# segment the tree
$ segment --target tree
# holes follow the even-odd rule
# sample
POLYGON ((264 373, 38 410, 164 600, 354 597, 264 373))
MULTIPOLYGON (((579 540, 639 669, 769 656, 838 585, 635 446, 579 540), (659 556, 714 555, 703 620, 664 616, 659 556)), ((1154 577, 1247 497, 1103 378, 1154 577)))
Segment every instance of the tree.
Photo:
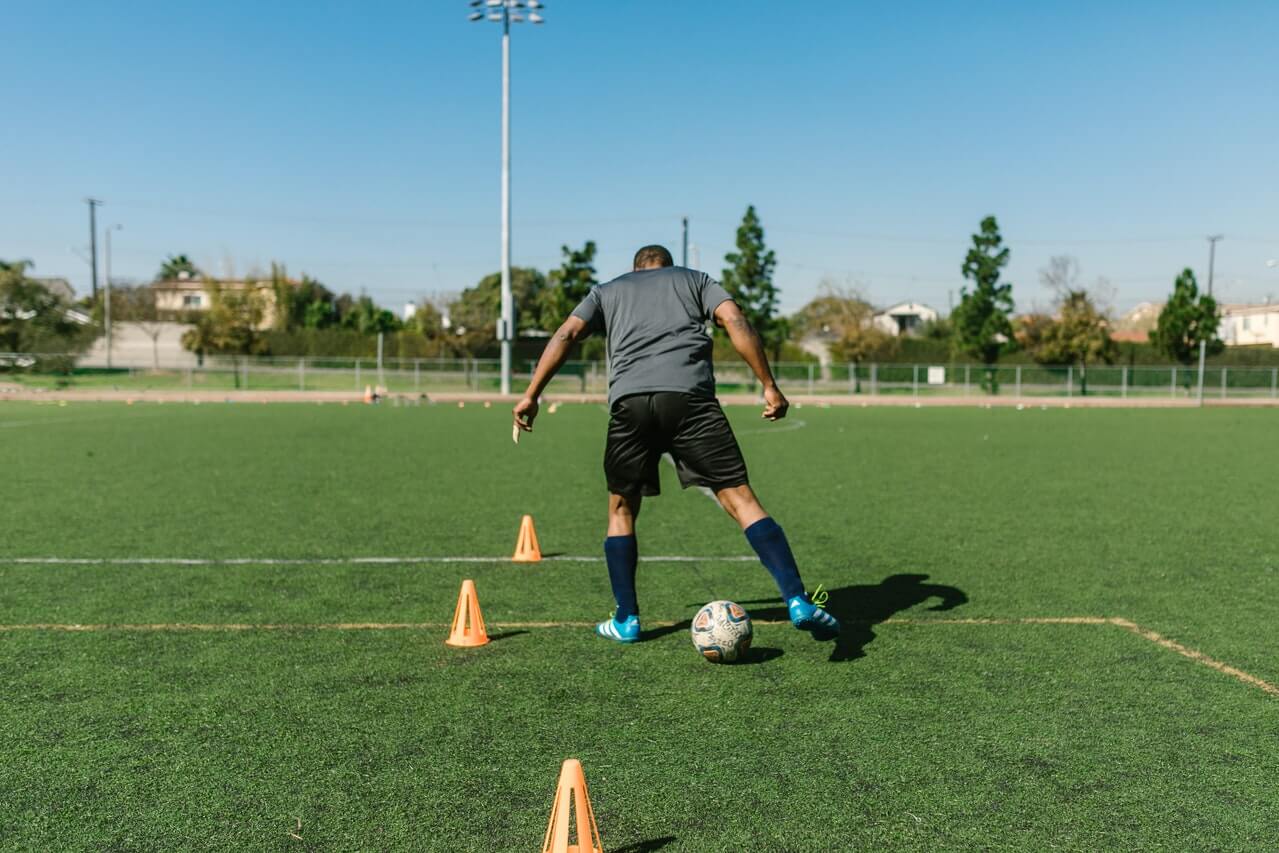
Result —
POLYGON ((405 323, 405 328, 418 333, 427 338, 437 338, 443 335, 443 318, 441 313, 431 302, 425 302, 417 308, 413 316, 405 323))
POLYGON ((725 262, 731 266, 723 270, 722 283, 735 300, 765 344, 776 359, 787 336, 788 326, 784 318, 776 316, 779 289, 773 284, 773 275, 776 264, 775 252, 765 247, 763 229, 754 207, 749 205, 736 234, 736 251, 725 255, 725 262))
POLYGON ((543 331, 553 331, 561 325, 597 282, 594 261, 597 248, 595 242, 587 240, 581 250, 574 250, 566 245, 562 246, 563 262, 559 268, 549 273, 547 285, 538 296, 539 326, 543 331))
POLYGON ((863 361, 888 354, 895 347, 896 339, 873 323, 874 309, 858 292, 850 288, 841 288, 828 281, 822 283, 822 293, 811 301, 790 320, 790 326, 800 337, 812 335, 830 339, 829 352, 834 359, 854 364, 854 393, 860 392, 860 383, 856 369, 863 361))
POLYGON ((162 263, 156 275, 155 280, 160 281, 197 278, 201 277, 201 272, 185 254, 168 255, 162 263))
MULTIPOLYGON (((500 312, 501 278, 499 272, 484 276, 474 287, 464 290, 449 307, 449 315, 453 327, 462 338, 463 347, 476 354, 496 340, 496 327, 500 312)), ((511 282, 517 332, 539 329, 538 299, 546 284, 545 275, 533 268, 512 267, 511 282)))
POLYGON ((1060 300, 1057 317, 1044 329, 1038 351, 1035 355, 1036 360, 1043 363, 1079 365, 1081 394, 1087 395, 1087 367, 1089 363, 1112 362, 1118 348, 1109 335, 1109 321, 1105 313, 1097 308, 1094 300, 1087 290, 1081 288, 1067 292, 1060 300))
POLYGON ((1206 341, 1208 354, 1218 354, 1225 346, 1217 335, 1220 319, 1218 308, 1213 296, 1199 293, 1193 270, 1185 268, 1175 281, 1173 293, 1161 312, 1149 339, 1155 347, 1180 363, 1187 365, 1197 357, 1200 341, 1206 341))
MULTIPOLYGON (((181 338, 183 346, 196 354, 201 365, 206 354, 227 354, 233 356, 233 362, 238 368, 240 357, 266 352, 267 342, 260 331, 266 310, 266 299, 262 289, 252 286, 235 289, 225 289, 210 281, 208 289, 210 296, 210 307, 198 316, 193 326, 181 338)), ((239 374, 237 369, 235 380, 238 388, 239 374)))
POLYGON ((986 376, 981 386, 993 394, 999 393, 994 366, 1002 352, 1012 338, 1012 329, 1009 315, 1013 309, 1012 284, 999 282, 1001 268, 1007 265, 1010 252, 1003 244, 995 217, 989 216, 981 221, 980 233, 973 235, 973 243, 962 266, 962 275, 973 282, 973 289, 961 288, 961 300, 951 316, 959 349, 986 365, 986 376))
POLYGON ((97 334, 96 328, 88 322, 78 320, 69 303, 39 282, 26 276, 31 263, 24 260, 8 262, 0 259, 0 352, 43 354, 77 354, 87 348, 97 334))
POLYGON ((378 307, 368 295, 361 295, 341 318, 342 327, 356 330, 362 334, 372 335, 396 331, 400 328, 401 323, 392 311, 378 307))

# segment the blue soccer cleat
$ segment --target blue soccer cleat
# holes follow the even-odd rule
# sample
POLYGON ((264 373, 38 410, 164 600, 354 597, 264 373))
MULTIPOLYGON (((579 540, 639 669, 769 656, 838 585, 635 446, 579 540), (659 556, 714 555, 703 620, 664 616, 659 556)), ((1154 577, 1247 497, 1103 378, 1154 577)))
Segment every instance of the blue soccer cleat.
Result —
POLYGON ((838 636, 841 630, 839 621, 822 607, 828 597, 819 586, 814 595, 815 603, 804 596, 795 596, 788 600, 787 607, 792 624, 795 628, 811 632, 814 640, 830 640, 838 636))
POLYGON ((597 634, 621 643, 634 643, 640 640, 641 631, 639 619, 636 615, 632 614, 625 620, 620 622, 613 618, 608 619, 597 624, 596 629, 597 634))

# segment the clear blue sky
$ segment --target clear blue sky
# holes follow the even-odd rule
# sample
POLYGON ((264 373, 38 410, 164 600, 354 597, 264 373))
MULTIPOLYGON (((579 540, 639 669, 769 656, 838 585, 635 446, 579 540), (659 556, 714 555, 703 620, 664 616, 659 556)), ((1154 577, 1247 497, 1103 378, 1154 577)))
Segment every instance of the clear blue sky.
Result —
MULTIPOLYGON (((1050 301, 1036 273, 1054 253, 1075 255, 1086 279, 1110 278, 1118 308, 1165 296, 1181 266, 1207 269, 1206 234, 1219 233, 1217 291, 1231 302, 1279 296, 1279 216, 1279 2, 837 3, 548 0, 547 25, 514 30, 514 261, 546 269, 557 264, 560 244, 597 240, 602 278, 622 273, 637 246, 659 240, 678 253, 680 215, 689 215, 702 266, 717 275, 745 205, 755 203, 780 261, 777 276, 787 311, 814 295, 823 277, 860 284, 877 304, 913 297, 945 310, 969 236, 984 214, 997 214, 1013 256, 1009 273, 1020 310, 1050 301)), ((184 252, 215 273, 266 267, 274 258, 339 290, 365 291, 390 307, 426 293, 461 290, 498 266, 500 38, 497 24, 468 24, 465 0, 398 2, 50 2, 6 4, 0 75, 8 119, 0 141, 0 258, 31 258, 39 274, 68 276, 81 293, 88 288, 86 195, 102 198, 101 224, 119 222, 113 272, 124 278, 150 278, 165 253, 184 252)))

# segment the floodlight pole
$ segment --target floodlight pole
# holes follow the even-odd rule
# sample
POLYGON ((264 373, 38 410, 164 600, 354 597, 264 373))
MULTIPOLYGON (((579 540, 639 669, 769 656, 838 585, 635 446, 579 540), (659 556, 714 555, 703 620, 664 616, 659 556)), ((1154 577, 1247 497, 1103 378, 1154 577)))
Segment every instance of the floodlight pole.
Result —
POLYGON ((688 247, 689 249, 688 217, 682 217, 682 224, 683 231, 682 242, 682 261, 681 265, 686 268, 688 267, 688 247))
MULTIPOLYGON (((1197 402, 1199 406, 1203 406, 1203 399, 1206 353, 1206 339, 1200 329, 1200 338, 1197 389, 1197 402)), ((1212 297, 1213 289, 1215 254, 1215 243, 1225 236, 1220 234, 1207 237, 1210 247, 1210 256, 1208 276, 1208 295, 1212 297)), ((1210 332, 1215 334, 1215 328, 1210 332)), ((1223 386, 1223 394, 1225 390, 1223 386)))
POLYGON ((510 158, 510 17, 508 5, 502 4, 503 22, 502 51, 502 166, 501 189, 502 220, 501 229, 501 310, 500 328, 501 354, 501 395, 509 395, 511 391, 513 304, 510 258, 510 217, 511 213, 510 182, 511 163, 510 158))
POLYGON ((510 138, 510 24, 526 20, 537 25, 544 20, 539 12, 545 5, 537 0, 470 0, 469 6, 474 10, 468 18, 473 22, 488 20, 502 23, 502 128, 501 155, 502 159, 501 180, 501 281, 500 314, 497 331, 501 350, 500 392, 504 395, 511 394, 512 342, 515 336, 515 324, 511 277, 510 233, 511 207, 510 178, 511 169, 510 138), (529 9, 527 16, 520 10, 529 9), (513 16, 512 9, 519 13, 513 16))

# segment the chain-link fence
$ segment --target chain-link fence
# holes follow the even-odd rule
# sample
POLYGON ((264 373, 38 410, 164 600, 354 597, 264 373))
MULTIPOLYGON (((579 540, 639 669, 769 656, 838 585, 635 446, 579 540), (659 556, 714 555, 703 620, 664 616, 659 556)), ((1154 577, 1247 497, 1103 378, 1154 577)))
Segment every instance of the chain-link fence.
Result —
MULTIPOLYGON (((449 391, 496 392, 500 386, 500 362, 496 359, 449 358, 389 359, 330 357, 207 357, 202 365, 114 368, 77 367, 75 357, 59 355, 0 354, 0 383, 27 387, 138 390, 164 389, 316 391, 363 391, 368 385, 399 394, 449 391)), ((979 396, 993 392, 1016 397, 1070 397, 1079 396, 1196 398, 1199 393, 1198 368, 1183 366, 1071 366, 1009 365, 991 367, 962 364, 830 364, 781 362, 773 368, 787 394, 846 395, 979 396)), ((1279 398, 1279 367, 1208 367, 1203 376, 1203 395, 1221 398, 1279 398)), ((549 389, 551 393, 606 393, 606 365, 593 361, 566 362, 549 389)), ((749 393, 759 388, 748 368, 740 361, 716 366, 720 393, 749 393)), ((531 375, 535 361, 517 361, 513 366, 517 386, 531 375)))

